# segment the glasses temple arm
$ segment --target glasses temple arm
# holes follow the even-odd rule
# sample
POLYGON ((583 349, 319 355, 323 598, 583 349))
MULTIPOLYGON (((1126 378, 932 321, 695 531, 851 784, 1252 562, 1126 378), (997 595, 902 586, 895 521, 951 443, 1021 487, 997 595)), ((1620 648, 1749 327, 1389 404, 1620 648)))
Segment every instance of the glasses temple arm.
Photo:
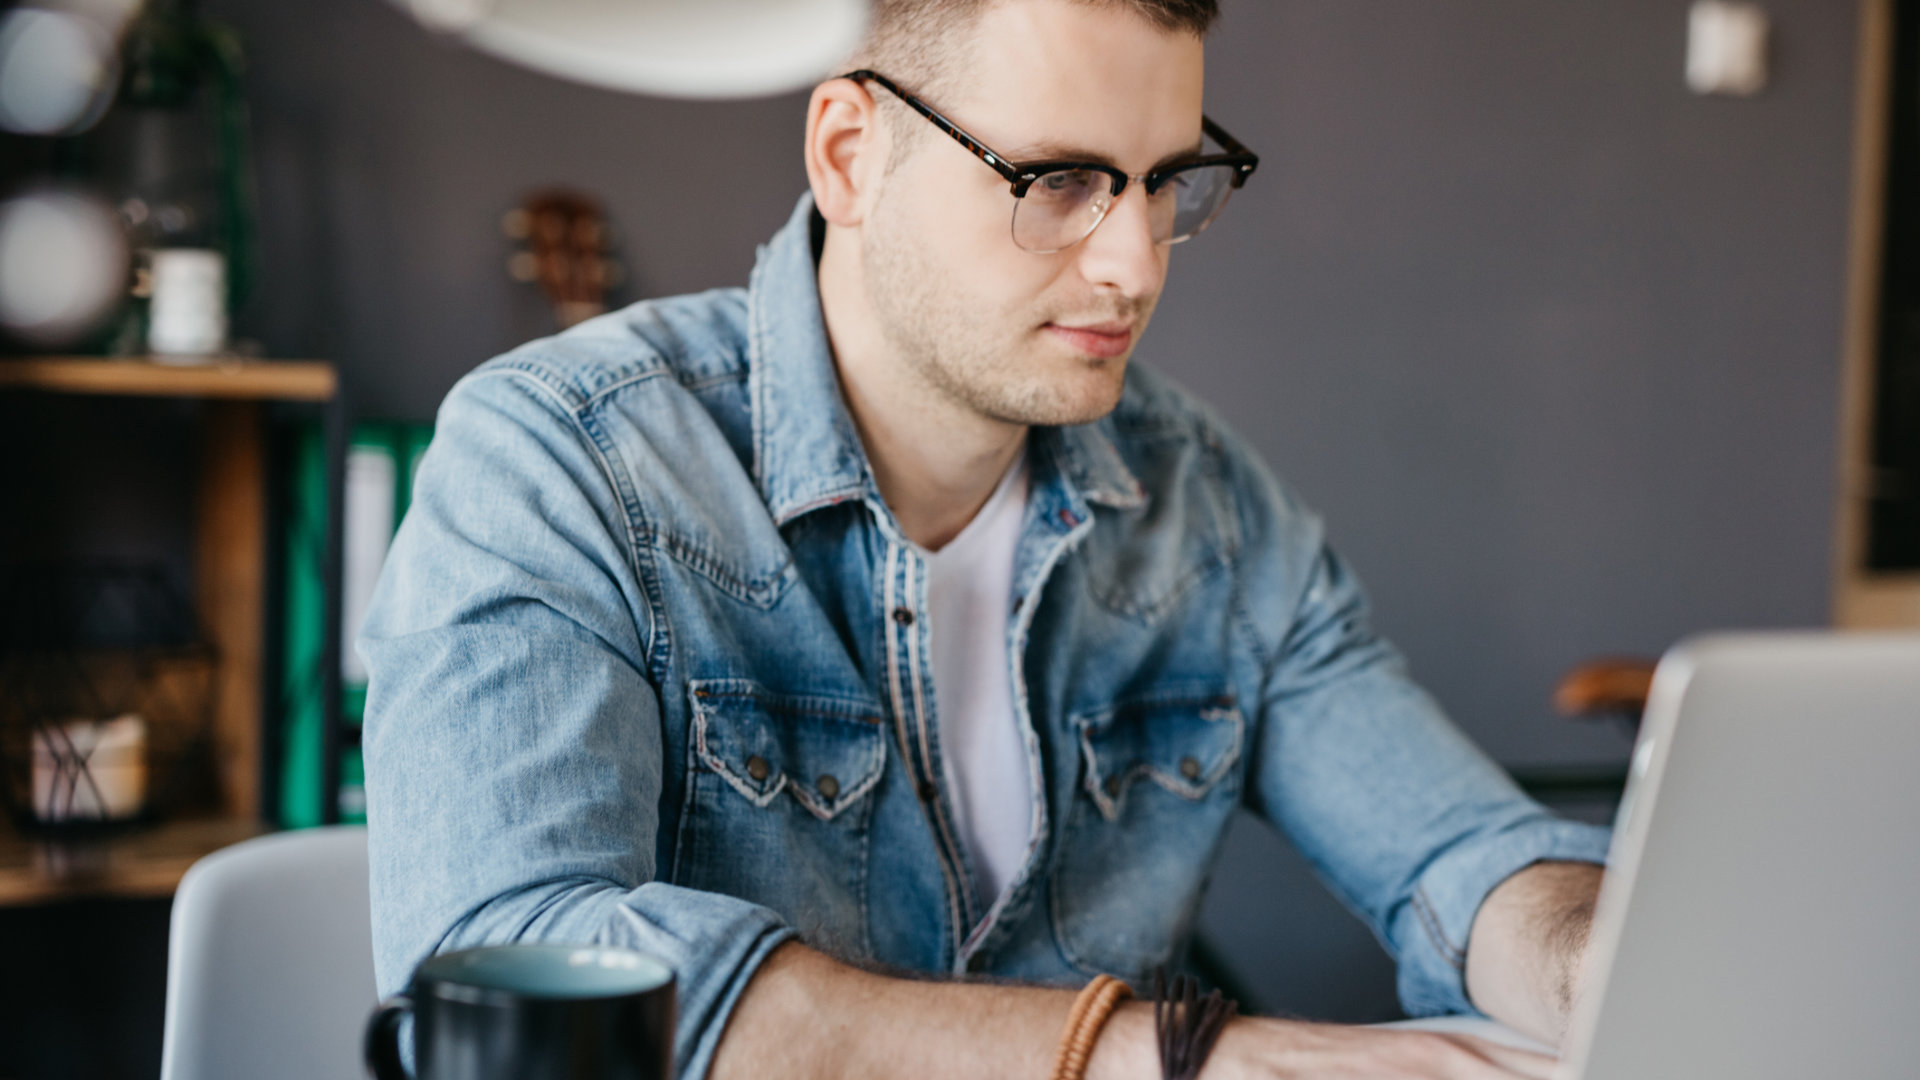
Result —
POLYGON ((914 95, 905 91, 885 76, 869 69, 861 69, 838 77, 861 83, 872 81, 881 86, 963 146, 999 174, 1009 183, 1020 187, 1023 176, 1001 156, 914 95))

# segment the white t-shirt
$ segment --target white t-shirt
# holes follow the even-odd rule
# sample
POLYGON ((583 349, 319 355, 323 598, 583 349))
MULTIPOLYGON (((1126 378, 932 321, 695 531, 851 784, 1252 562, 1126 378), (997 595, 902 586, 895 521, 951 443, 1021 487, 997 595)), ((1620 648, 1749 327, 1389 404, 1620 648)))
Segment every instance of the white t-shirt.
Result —
POLYGON ((972 858, 985 903, 991 905, 1019 871, 1028 847, 1031 819, 1028 791, 1029 758, 1016 718, 1009 644, 1014 563, 1025 511, 1028 476, 1024 449, 984 506, 958 536, 928 558, 929 641, 939 729, 947 782, 963 843, 972 858))

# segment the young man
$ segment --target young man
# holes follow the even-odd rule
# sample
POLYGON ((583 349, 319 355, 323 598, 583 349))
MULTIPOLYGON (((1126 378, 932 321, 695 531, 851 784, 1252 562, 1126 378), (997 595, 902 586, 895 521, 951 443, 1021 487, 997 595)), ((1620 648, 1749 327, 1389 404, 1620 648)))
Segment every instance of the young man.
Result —
MULTIPOLYGON (((1044 1076, 1074 992, 1099 971, 1136 981, 1179 955, 1224 828, 1243 803, 1284 829, 1398 956, 1402 999, 1417 1014, 1479 1009, 1550 1041, 1564 1026, 1607 834, 1547 816, 1458 734, 1368 627, 1359 589, 1302 509, 1235 435, 1161 376, 1128 364, 1166 279, 1171 244, 1203 228, 1255 161, 1201 115, 1202 47, 1214 0, 884 0, 857 74, 815 89, 804 141, 811 193, 761 255, 749 288, 645 303, 495 359, 451 392, 360 644, 372 671, 367 740, 375 926, 382 991, 393 992, 431 952, 516 939, 587 940, 639 946, 673 963, 680 979, 679 1076, 1044 1076), (894 977, 881 972, 998 975, 999 981, 894 977)), ((1245 1018, 1227 1027, 1205 1077, 1544 1077, 1549 1060, 1466 1039, 1245 1018)), ((1095 1046, 1090 1077, 1156 1075, 1149 1006, 1124 1005, 1095 1046)))

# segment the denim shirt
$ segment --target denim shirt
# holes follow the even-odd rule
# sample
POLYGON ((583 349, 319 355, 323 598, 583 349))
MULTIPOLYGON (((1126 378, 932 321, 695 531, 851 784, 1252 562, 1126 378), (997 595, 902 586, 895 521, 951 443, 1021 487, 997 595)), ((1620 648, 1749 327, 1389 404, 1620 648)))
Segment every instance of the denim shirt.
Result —
POLYGON ((1031 801, 1025 863, 1004 896, 982 897, 946 789, 926 630, 927 553, 908 539, 882 499, 837 384, 817 294, 812 202, 808 198, 760 254, 749 287, 643 302, 492 359, 448 395, 358 644, 371 672, 364 739, 379 989, 392 994, 428 954, 489 943, 541 939, 630 945, 661 956, 678 972, 677 1074, 704 1077, 730 1011, 761 960, 790 937, 873 967, 1071 983, 1103 971, 1134 981, 1181 952, 1230 818, 1243 805, 1283 830, 1398 960, 1400 998, 1412 1014, 1471 1011, 1462 980, 1468 930, 1481 900, 1503 879, 1539 859, 1604 861, 1608 832, 1550 817, 1458 732, 1371 629, 1360 588, 1307 512, 1230 429, 1165 378, 1134 362, 1117 409, 1098 423, 1030 431, 1030 485, 1005 639, 1029 769, 1005 779, 1006 797, 1031 801))

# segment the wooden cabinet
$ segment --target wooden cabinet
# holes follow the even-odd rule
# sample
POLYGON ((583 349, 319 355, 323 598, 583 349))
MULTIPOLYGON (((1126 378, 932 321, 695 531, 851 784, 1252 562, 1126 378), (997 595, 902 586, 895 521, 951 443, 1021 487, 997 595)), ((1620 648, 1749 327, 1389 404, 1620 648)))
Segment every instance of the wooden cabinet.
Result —
MULTIPOLYGON (((301 361, 233 361, 189 366, 91 358, 0 359, 0 392, 132 398, 191 398, 204 400, 202 444, 192 506, 194 605, 202 629, 219 658, 212 689, 213 764, 219 792, 217 813, 205 820, 173 821, 97 841, 49 843, 16 835, 0 822, 0 906, 81 895, 166 895, 198 856, 269 828, 262 790, 274 744, 267 707, 270 493, 266 410, 274 402, 299 402, 323 408, 335 448, 345 427, 337 377, 330 363, 301 361)), ((338 601, 328 603, 327 694, 332 713, 338 713, 338 601)), ((330 586, 337 585, 338 528, 329 543, 330 586)))

